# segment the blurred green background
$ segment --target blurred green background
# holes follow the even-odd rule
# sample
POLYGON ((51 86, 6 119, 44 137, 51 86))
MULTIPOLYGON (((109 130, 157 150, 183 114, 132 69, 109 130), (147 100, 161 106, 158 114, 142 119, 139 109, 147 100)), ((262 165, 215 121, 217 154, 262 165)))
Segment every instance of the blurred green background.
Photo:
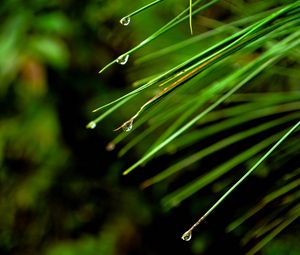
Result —
MULTIPOLYGON (((0 133, 0 254, 92 255, 159 254, 217 254, 221 251, 233 254, 243 254, 238 237, 225 233, 224 229, 230 220, 231 209, 212 215, 211 220, 198 232, 192 244, 180 240, 181 234, 215 198, 207 188, 198 197, 169 212, 165 212, 160 208, 159 199, 166 191, 163 184, 148 190, 139 190, 139 185, 147 176, 140 173, 125 178, 121 174, 128 164, 138 158, 138 151, 119 160, 115 151, 109 152, 104 148, 114 136, 113 129, 125 119, 126 109, 111 117, 93 130, 88 130, 84 127, 94 116, 91 110, 123 94, 133 78, 125 71, 131 66, 114 66, 102 75, 98 74, 99 69, 150 34, 187 4, 182 1, 167 1, 163 8, 147 11, 135 19, 130 28, 119 25, 119 18, 149 1, 116 0, 112 1, 100 0, 77 1, 65 0, 34 1, 2 0, 0 10, 0 102, 1 106, 0 133)), ((262 254, 299 254, 299 240, 292 234, 285 234, 265 249, 262 254)), ((153 49, 144 49, 141 54, 189 36, 188 23, 184 29, 178 29, 153 44, 153 49)), ((157 171, 163 166, 153 163, 157 171)), ((235 200, 230 200, 227 205, 233 205, 235 200)), ((168 159, 164 158, 164 165, 168 164, 168 159)), ((299 228, 295 227, 295 232, 299 234, 299 228)), ((253 191, 253 198, 258 194, 253 191)))

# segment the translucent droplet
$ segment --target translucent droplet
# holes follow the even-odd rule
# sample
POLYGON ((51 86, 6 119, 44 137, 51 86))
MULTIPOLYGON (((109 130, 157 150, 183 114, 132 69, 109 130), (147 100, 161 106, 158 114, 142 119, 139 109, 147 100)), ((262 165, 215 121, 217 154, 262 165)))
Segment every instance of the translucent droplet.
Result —
POLYGON ((128 26, 130 24, 131 20, 131 19, 128 15, 127 17, 123 17, 120 21, 120 23, 124 26, 128 26))
POLYGON ((192 232, 190 231, 188 231, 184 233, 181 238, 182 238, 182 240, 186 241, 190 241, 192 237, 192 232))
POLYGON ((132 130, 133 125, 132 121, 130 122, 123 123, 125 124, 122 126, 123 131, 128 132, 132 130))
POLYGON ((86 127, 90 129, 95 129, 96 127, 96 123, 93 121, 92 121, 89 123, 88 124, 86 127))
POLYGON ((129 55, 120 55, 122 56, 118 57, 117 62, 118 64, 125 65, 127 62, 129 58, 129 55))

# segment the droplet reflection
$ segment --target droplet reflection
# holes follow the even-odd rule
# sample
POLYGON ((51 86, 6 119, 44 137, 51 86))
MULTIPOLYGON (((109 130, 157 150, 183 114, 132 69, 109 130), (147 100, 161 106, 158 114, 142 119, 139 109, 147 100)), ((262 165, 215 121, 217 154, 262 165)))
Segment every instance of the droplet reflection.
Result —
POLYGON ((123 17, 120 21, 120 23, 124 26, 128 26, 130 24, 131 20, 131 18, 127 16, 128 17, 123 17))
POLYGON ((121 65, 125 65, 127 62, 129 58, 129 55, 121 55, 116 61, 117 63, 121 65))
POLYGON ((128 132, 132 130, 133 124, 131 120, 130 122, 123 123, 125 124, 122 126, 123 131, 128 132))
POLYGON ((94 121, 92 121, 89 123, 88 124, 86 127, 90 129, 95 129, 97 125, 96 124, 94 121))
POLYGON ((184 233, 181 238, 182 238, 182 240, 186 241, 190 241, 192 237, 192 232, 190 231, 188 231, 184 233))

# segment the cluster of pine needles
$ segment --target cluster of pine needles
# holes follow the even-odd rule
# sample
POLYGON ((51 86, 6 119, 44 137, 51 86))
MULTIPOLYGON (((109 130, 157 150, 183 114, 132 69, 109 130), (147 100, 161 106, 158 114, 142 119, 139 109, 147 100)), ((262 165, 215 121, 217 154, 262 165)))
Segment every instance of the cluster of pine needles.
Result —
MULTIPOLYGON (((116 63, 123 64, 134 59, 135 69, 148 67, 153 73, 134 82, 134 89, 126 94, 95 110, 95 112, 102 111, 101 115, 89 123, 87 127, 92 128, 110 114, 129 105, 136 107, 144 98, 148 97, 125 122, 115 129, 133 132, 120 132, 108 146, 110 150, 118 144, 124 144, 118 154, 122 156, 134 149, 144 150, 139 160, 123 172, 128 174, 149 161, 168 153, 178 154, 176 162, 143 183, 143 188, 180 176, 187 169, 195 171, 197 177, 162 198, 162 205, 168 209, 178 205, 203 188, 229 176, 234 171, 235 176, 240 176, 237 182, 227 185, 227 190, 212 206, 183 236, 184 241, 190 239, 192 230, 250 175, 260 171, 267 159, 277 169, 285 169, 285 174, 275 183, 261 202, 229 225, 227 231, 233 231, 254 215, 264 210, 271 204, 276 204, 276 208, 255 225, 242 239, 244 245, 254 239, 260 239, 249 249, 248 254, 254 254, 300 216, 300 171, 299 164, 288 164, 296 161, 300 151, 299 133, 300 119, 300 75, 298 70, 300 66, 300 1, 256 1, 247 4, 242 1, 197 0, 189 2, 184 10, 147 38, 103 68, 100 72, 116 63), (134 53, 162 36, 168 31, 181 24, 189 24, 192 36, 179 42, 136 58, 134 53), (229 20, 222 21, 204 16, 206 12, 218 7, 229 8, 236 11, 229 20), (226 157, 219 161, 208 172, 204 170, 203 160, 212 158, 226 151, 226 157), (200 19, 210 28, 200 33, 194 32, 197 28, 193 20, 200 19), (172 56, 181 55, 179 62, 166 63, 172 56), (152 65, 159 61, 165 63, 166 69, 152 65), (198 150, 183 154, 187 149, 194 146, 198 150), (180 52, 191 52, 184 55, 180 52)), ((120 23, 127 26, 133 20, 133 16, 157 4, 164 4, 162 0, 157 0, 122 18, 120 23)))

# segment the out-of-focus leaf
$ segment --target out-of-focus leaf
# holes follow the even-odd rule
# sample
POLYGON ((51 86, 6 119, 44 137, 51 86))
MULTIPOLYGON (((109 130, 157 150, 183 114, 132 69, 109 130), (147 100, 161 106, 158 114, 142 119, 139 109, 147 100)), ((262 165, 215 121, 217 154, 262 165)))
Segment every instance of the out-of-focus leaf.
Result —
POLYGON ((60 68, 66 68, 69 62, 69 52, 67 47, 65 43, 61 40, 54 37, 46 36, 33 36, 30 38, 29 45, 30 49, 34 55, 35 55, 43 59, 44 62, 49 63, 49 64, 60 68))
POLYGON ((35 18, 34 27, 39 31, 46 34, 56 33, 57 35, 64 36, 69 36, 72 31, 72 26, 69 19, 61 12, 55 12, 39 16, 35 18))

